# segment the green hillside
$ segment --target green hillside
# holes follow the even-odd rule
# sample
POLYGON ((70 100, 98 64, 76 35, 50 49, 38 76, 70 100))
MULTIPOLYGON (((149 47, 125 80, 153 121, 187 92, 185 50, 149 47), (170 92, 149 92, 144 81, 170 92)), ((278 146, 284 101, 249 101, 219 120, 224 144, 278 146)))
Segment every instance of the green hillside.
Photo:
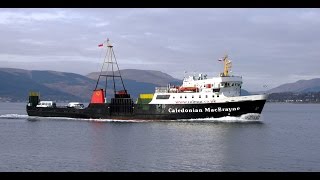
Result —
MULTIPOLYGON (((40 92, 41 96, 41 99, 45 100, 68 101, 77 101, 88 102, 91 97, 92 91, 95 87, 97 81, 78 74, 61 72, 51 71, 36 71, 38 70, 31 71, 19 69, 7 68, 0 68, 0 101, 22 101, 24 102, 28 100, 28 92, 33 91, 40 92)), ((132 80, 124 79, 124 83, 126 88, 133 98, 137 98, 140 93, 153 93, 154 89, 157 85, 151 83, 139 82, 132 80)), ((113 86, 109 80, 107 91, 109 94, 113 93, 113 86)), ((120 85, 119 81, 116 81, 117 85, 115 90, 121 90, 123 89, 120 85)), ((100 83, 100 87, 104 88, 105 84, 101 85, 100 83)), ((101 83, 105 83, 102 80, 101 83)))

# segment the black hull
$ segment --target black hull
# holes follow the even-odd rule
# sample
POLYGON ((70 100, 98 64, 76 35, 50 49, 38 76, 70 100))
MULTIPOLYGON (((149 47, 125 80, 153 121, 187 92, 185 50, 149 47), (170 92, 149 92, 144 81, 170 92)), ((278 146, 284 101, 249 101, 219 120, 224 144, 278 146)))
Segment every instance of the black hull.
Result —
POLYGON ((133 104, 129 105, 97 104, 90 104, 86 109, 79 109, 60 107, 51 108, 47 107, 46 108, 27 106, 27 112, 29 116, 52 117, 86 118, 91 119, 110 119, 133 120, 165 120, 188 119, 217 118, 227 116, 231 116, 238 117, 245 114, 252 113, 261 114, 263 108, 266 100, 258 100, 254 101, 247 101, 237 102, 219 103, 197 104, 161 104, 157 105, 153 104, 133 104))

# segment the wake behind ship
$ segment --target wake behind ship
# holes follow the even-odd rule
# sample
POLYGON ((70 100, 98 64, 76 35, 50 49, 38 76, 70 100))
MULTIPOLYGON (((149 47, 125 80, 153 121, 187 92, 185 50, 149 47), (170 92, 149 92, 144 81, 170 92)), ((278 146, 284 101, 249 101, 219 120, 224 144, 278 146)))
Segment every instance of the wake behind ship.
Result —
POLYGON ((97 119, 145 120, 165 120, 215 118, 229 116, 239 117, 239 116, 252 113, 260 115, 266 101, 267 95, 257 95, 241 96, 242 76, 230 76, 231 62, 227 56, 219 60, 224 64, 224 70, 219 76, 210 78, 203 74, 189 76, 184 78, 182 85, 178 86, 174 85, 169 85, 165 87, 156 87, 154 94, 140 94, 139 98, 135 101, 130 96, 125 87, 117 61, 112 46, 108 40, 98 47, 107 47, 106 55, 94 90, 89 105, 86 107, 79 103, 69 103, 68 106, 57 106, 53 101, 40 101, 39 93, 35 92, 30 92, 29 97, 29 102, 26 107, 27 112, 29 116, 54 117, 88 118, 97 119), (116 80, 120 81, 123 89, 116 91, 116 80), (107 99, 107 90, 111 90, 113 94, 111 99, 107 99), (99 82, 105 79, 104 87, 99 89, 99 82), (112 82, 113 86, 109 89, 107 87, 108 82, 112 82), (107 75, 102 72, 112 72, 107 75), (102 71, 106 67, 106 71, 102 71))

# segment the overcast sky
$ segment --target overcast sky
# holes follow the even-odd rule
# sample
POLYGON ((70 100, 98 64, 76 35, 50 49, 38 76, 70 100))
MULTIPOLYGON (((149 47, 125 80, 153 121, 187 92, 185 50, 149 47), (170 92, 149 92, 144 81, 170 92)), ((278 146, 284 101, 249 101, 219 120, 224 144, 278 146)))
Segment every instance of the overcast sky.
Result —
POLYGON ((30 69, 41 69, 73 72, 81 74, 98 71, 102 62, 100 50, 97 45, 109 38, 113 45, 120 69, 139 69, 158 70, 169 74, 179 79, 183 78, 184 71, 209 74, 207 76, 215 76, 222 71, 222 64, 217 60, 227 53, 233 63, 232 74, 243 76, 244 88, 251 91, 266 90, 263 86, 267 85, 267 89, 275 87, 283 83, 296 81, 302 79, 320 78, 320 9, 163 9, 150 9, 0 9, 0 67, 12 67, 30 69))

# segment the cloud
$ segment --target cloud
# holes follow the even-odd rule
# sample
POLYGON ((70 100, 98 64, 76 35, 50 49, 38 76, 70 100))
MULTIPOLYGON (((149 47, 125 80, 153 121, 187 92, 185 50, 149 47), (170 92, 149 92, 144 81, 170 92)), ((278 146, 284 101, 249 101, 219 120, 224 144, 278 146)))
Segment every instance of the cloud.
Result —
POLYGON ((227 53, 233 61, 233 73, 244 77, 247 88, 254 91, 262 87, 261 83, 267 83, 273 86, 286 81, 292 81, 299 77, 316 77, 320 67, 320 50, 320 9, 246 9, 240 8, 222 9, 203 8, 199 9, 171 8, 167 9, 163 8, 137 9, 133 8, 123 9, 88 8, 80 9, 0 9, 0 16, 0 60, 6 60, 9 54, 12 61, 20 60, 27 62, 36 59, 46 61, 57 59, 65 61, 83 61, 87 60, 97 63, 101 63, 99 58, 101 51, 97 46, 109 37, 114 47, 120 68, 131 68, 160 70, 181 79, 186 71, 204 72, 213 76, 217 75, 222 67, 216 60, 227 53))
POLYGON ((170 45, 165 48, 169 48, 168 49, 173 51, 184 52, 188 52, 192 51, 194 47, 190 46, 192 45, 184 44, 176 44, 174 45, 170 45))
POLYGON ((25 44, 37 45, 46 46, 54 44, 54 41, 47 40, 43 41, 39 41, 32 39, 19 39, 18 41, 25 44))
POLYGON ((313 10, 307 11, 300 14, 298 16, 301 21, 307 22, 320 23, 320 14, 319 9, 315 9, 313 10))
POLYGON ((4 11, 0 11, 0 24, 4 24, 8 25, 13 24, 20 24, 31 23, 35 21, 55 21, 67 19, 71 19, 75 17, 72 17, 68 16, 65 12, 61 11, 45 12, 22 12, 20 11, 16 12, 4 11))
POLYGON ((155 34, 152 34, 154 33, 148 32, 143 33, 147 36, 151 36, 155 34))
POLYGON ((97 27, 104 27, 109 25, 111 23, 107 22, 99 22, 94 24, 96 28, 97 27))

